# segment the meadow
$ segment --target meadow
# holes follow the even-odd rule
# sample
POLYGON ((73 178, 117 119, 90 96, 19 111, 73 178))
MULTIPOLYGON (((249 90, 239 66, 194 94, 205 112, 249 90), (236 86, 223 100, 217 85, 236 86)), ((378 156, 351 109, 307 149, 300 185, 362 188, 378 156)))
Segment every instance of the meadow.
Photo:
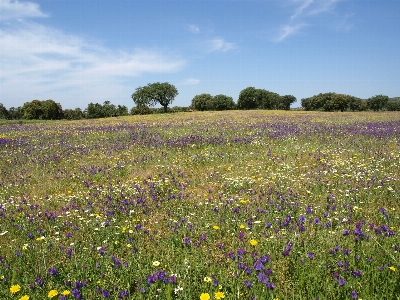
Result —
POLYGON ((7 124, 0 127, 0 299, 266 299, 400 299, 400 112, 373 112, 339 113, 261 111, 196 112, 74 121, 60 121, 26 124, 7 124))

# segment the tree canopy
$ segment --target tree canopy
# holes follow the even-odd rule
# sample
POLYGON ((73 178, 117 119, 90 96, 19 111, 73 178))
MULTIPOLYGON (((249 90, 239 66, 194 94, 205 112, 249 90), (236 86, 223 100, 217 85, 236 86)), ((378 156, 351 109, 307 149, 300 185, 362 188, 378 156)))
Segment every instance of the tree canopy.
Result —
POLYGON ((178 92, 174 85, 172 85, 167 82, 162 83, 156 82, 143 87, 138 87, 131 97, 137 106, 153 106, 159 104, 164 107, 164 112, 167 112, 168 107, 179 93, 178 92))

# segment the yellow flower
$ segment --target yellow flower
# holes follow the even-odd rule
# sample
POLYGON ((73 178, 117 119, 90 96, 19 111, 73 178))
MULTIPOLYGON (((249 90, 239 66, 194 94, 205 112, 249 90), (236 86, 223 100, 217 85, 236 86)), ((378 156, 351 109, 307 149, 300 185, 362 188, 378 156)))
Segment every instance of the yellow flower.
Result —
POLYGON ((61 294, 65 296, 66 296, 70 295, 70 291, 68 290, 64 290, 61 294))
POLYGON ((18 300, 29 300, 30 297, 27 295, 25 295, 23 296, 18 300))
POLYGON ((396 271, 396 268, 392 266, 388 268, 392 271, 396 271))
POLYGON ((215 299, 221 299, 225 298, 225 297, 224 293, 219 291, 220 292, 215 292, 214 295, 215 299))
POLYGON ((210 295, 207 293, 202 293, 200 296, 200 300, 209 300, 210 299, 210 295))
POLYGON ((58 295, 58 291, 56 290, 51 290, 50 292, 49 290, 48 297, 48 298, 52 298, 58 295))
POLYGON ((204 281, 208 283, 212 282, 212 279, 210 277, 206 276, 205 278, 204 276, 204 281))
POLYGON ((20 285, 12 285, 10 288, 10 292, 13 294, 18 293, 16 292, 20 291, 21 288, 20 285))
POLYGON ((160 264, 160 262, 158 261, 154 261, 152 264, 153 266, 158 267, 160 264))
POLYGON ((239 227, 242 229, 246 228, 245 227, 245 225, 241 224, 239 227))
POLYGON ((212 229, 219 230, 220 228, 220 227, 216 225, 212 227, 214 228, 212 229))
POLYGON ((251 241, 250 239, 250 243, 252 246, 256 246, 258 243, 258 241, 253 239, 251 241))

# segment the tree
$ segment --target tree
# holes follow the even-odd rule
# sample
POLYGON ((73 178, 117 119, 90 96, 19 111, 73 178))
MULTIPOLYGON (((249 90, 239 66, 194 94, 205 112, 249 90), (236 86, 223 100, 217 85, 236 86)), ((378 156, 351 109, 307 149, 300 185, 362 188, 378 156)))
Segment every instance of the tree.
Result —
POLYGON ((97 103, 93 104, 92 101, 90 104, 89 102, 87 109, 85 110, 87 118, 91 119, 92 118, 103 118, 104 116, 103 112, 103 108, 101 104, 97 103))
POLYGON ((116 115, 119 116, 127 116, 128 114, 128 108, 126 106, 122 105, 123 106, 119 105, 118 106, 116 109, 116 115))
POLYGON ((40 100, 33 100, 30 102, 25 102, 21 109, 22 117, 24 119, 40 119, 43 114, 43 110, 42 103, 40 100))
POLYGON ((253 87, 247 87, 240 92, 237 104, 238 108, 246 110, 255 109, 257 108, 257 91, 258 90, 253 87))
POLYGON ((214 109, 219 111, 222 110, 229 110, 234 108, 235 106, 235 102, 234 104, 233 98, 225 95, 220 94, 213 97, 213 99, 214 109))
POLYGON ((79 108, 75 108, 77 109, 67 109, 63 110, 63 118, 69 120, 78 120, 83 118, 84 116, 82 110, 79 108))
POLYGON ((43 113, 40 117, 40 119, 51 120, 55 120, 62 119, 63 115, 63 111, 61 105, 50 99, 49 100, 41 101, 41 104, 43 113))
POLYGON ((292 104, 297 101, 296 97, 292 95, 285 95, 280 97, 277 109, 287 110, 291 110, 290 109, 291 104, 292 104))
POLYGON ((1 103, 0 104, 0 119, 8 119, 9 117, 9 113, 5 106, 1 103))
POLYGON ((18 108, 12 107, 11 107, 8 112, 9 114, 9 118, 12 119, 21 119, 22 117, 21 107, 16 107, 18 108))
POLYGON ((178 94, 177 89, 172 85, 166 82, 162 83, 157 82, 155 83, 149 84, 146 86, 137 88, 135 93, 133 93, 131 97, 137 106, 155 106, 157 103, 164 107, 164 112, 168 112, 168 105, 172 103, 174 99, 178 94))
POLYGON ((388 102, 389 101, 389 97, 387 96, 381 95, 378 95, 371 97, 367 100, 368 106, 369 108, 375 110, 373 111, 378 111, 384 108, 388 102))
POLYGON ((193 108, 194 109, 201 111, 208 110, 209 107, 211 102, 212 104, 213 98, 210 94, 202 93, 204 94, 197 95, 192 99, 192 103, 191 105, 193 108))
POLYGON ((353 96, 349 96, 349 100, 348 105, 350 110, 354 112, 356 110, 360 110, 361 105, 362 101, 360 98, 353 96))
POLYGON ((280 99, 280 95, 276 93, 262 89, 256 89, 257 108, 264 109, 276 109, 278 106, 280 99))

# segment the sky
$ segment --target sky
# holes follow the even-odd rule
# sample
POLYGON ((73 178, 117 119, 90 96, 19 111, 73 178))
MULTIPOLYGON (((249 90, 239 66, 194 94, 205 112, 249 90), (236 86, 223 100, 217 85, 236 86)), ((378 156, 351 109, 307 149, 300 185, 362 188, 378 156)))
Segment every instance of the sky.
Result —
POLYGON ((396 97, 400 97, 400 0, 32 0, 0 0, 0 101, 6 108, 22 106, 26 101, 51 99, 61 104, 63 109, 86 108, 90 102, 102 104, 107 100, 116 105, 134 106, 131 96, 137 88, 156 82, 168 82, 176 87, 179 94, 170 106, 189 106, 194 96, 204 93, 213 95, 224 94, 237 101, 240 91, 251 86, 284 95, 294 95, 298 101, 291 107, 299 107, 303 98, 326 92, 349 94, 364 99, 380 94, 396 97))

